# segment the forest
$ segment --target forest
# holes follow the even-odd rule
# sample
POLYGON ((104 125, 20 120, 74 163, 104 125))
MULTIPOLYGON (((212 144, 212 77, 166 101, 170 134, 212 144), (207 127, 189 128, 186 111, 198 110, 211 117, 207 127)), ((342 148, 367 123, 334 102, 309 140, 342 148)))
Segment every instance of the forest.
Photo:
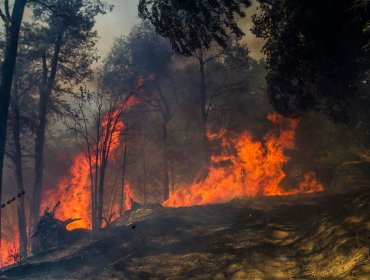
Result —
POLYGON ((0 275, 1 279, 370 279, 370 8, 368 0, 128 0, 0 0, 0 275))

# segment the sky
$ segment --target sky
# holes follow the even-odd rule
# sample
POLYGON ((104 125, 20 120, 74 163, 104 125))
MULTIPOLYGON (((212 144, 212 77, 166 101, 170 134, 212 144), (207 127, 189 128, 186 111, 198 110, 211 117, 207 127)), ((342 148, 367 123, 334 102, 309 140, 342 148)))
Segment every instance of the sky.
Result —
POLYGON ((122 35, 127 35, 132 27, 136 24, 140 22, 137 11, 138 0, 109 0, 108 3, 114 5, 113 11, 104 15, 100 15, 97 17, 96 26, 100 39, 97 47, 100 53, 100 55, 103 59, 108 53, 114 41, 114 38, 118 37, 122 35))
MULTIPOLYGON (((141 21, 137 15, 137 10, 138 0, 108 0, 107 2, 114 5, 113 11, 106 14, 98 16, 96 26, 100 39, 97 47, 102 58, 106 56, 111 48, 115 38, 123 35, 127 35, 132 27, 141 21)), ((257 10, 256 6, 253 6, 248 10, 247 17, 241 20, 241 26, 246 35, 243 40, 248 46, 251 52, 251 56, 259 60, 262 56, 260 50, 263 44, 262 40, 258 39, 249 31, 252 26, 251 17, 257 10)))

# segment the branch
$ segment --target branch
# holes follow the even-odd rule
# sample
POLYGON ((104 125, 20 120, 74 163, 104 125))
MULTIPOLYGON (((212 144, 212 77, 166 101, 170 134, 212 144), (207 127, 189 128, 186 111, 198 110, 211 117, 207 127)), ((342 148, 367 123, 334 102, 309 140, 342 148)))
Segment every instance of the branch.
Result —
POLYGON ((66 14, 59 13, 54 9, 52 5, 49 5, 42 1, 36 0, 29 0, 29 2, 31 2, 39 4, 42 6, 46 8, 56 15, 60 17, 66 16, 68 14, 64 13, 66 14))
POLYGON ((9 19, 10 21, 11 17, 9 9, 9 0, 5 0, 5 5, 4 3, 5 9, 5 13, 8 19, 9 19))
POLYGON ((224 54, 224 53, 223 49, 222 51, 219 51, 216 55, 212 56, 205 60, 204 59, 204 64, 206 64, 211 61, 216 59, 217 58, 218 58, 224 54))
POLYGON ((9 28, 10 26, 11 21, 10 20, 4 13, 0 7, 0 16, 3 21, 4 21, 6 28, 9 28))
POLYGON ((14 160, 14 156, 15 158, 14 154, 12 154, 6 151, 4 151, 4 154, 10 158, 10 159, 14 160))

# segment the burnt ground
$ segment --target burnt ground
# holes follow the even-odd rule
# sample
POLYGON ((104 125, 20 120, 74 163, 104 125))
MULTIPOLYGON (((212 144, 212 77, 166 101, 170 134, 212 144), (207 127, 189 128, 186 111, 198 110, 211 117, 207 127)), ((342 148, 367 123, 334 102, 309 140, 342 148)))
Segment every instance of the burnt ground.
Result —
POLYGON ((153 210, 141 209, 126 215, 109 228, 101 231, 86 233, 75 243, 37 257, 30 258, 25 264, 4 270, 1 274, 4 279, 175 279, 370 279, 370 189, 355 192, 338 194, 318 194, 281 197, 235 199, 228 203, 222 204, 173 209, 157 207, 153 210))

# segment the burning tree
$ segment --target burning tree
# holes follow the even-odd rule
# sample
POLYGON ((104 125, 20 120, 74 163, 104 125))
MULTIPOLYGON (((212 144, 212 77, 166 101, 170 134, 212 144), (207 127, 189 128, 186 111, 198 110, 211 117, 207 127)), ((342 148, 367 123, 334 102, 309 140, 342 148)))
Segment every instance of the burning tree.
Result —
MULTIPOLYGON (((123 116, 130 108, 138 103, 140 99, 138 96, 146 78, 141 76, 137 80, 135 87, 127 96, 114 96, 110 95, 99 86, 97 92, 91 93, 81 88, 81 94, 77 102, 76 117, 73 122, 73 131, 82 141, 83 151, 74 157, 70 170, 70 174, 61 180, 56 191, 51 189, 44 193, 43 205, 46 206, 51 204, 56 199, 60 200, 63 206, 58 212, 59 219, 78 218, 82 219, 68 226, 68 229, 79 228, 98 228, 103 226, 103 220, 108 221, 112 220, 111 213, 107 213, 107 217, 103 217, 104 209, 107 200, 105 196, 105 179, 109 161, 115 159, 120 143, 122 136, 126 137, 128 129, 123 120, 123 116)), ((109 207, 114 209, 115 215, 121 212, 119 203, 115 200, 114 207, 109 207)), ((122 188, 122 196, 130 191, 129 186, 122 188)), ((125 203, 122 198, 120 203, 125 203)))
POLYGON ((105 178, 109 160, 112 155, 117 150, 120 143, 120 137, 128 132, 122 119, 122 116, 125 110, 134 105, 137 101, 131 94, 125 97, 115 98, 117 97, 106 98, 104 92, 99 90, 98 92, 92 94, 87 92, 82 93, 79 104, 80 121, 76 123, 75 131, 81 136, 85 143, 84 162, 87 165, 83 167, 88 174, 90 187, 90 194, 91 196, 89 205, 91 205, 91 215, 92 229, 102 227, 103 218, 105 178), (93 111, 90 117, 86 111, 86 97, 93 111), (94 128, 92 132, 90 125, 92 120, 94 123, 94 128))
POLYGON ((123 98, 113 98, 109 101, 107 110, 103 114, 104 101, 102 92, 98 92, 96 96, 91 98, 97 109, 95 117, 96 131, 95 138, 95 145, 89 138, 89 133, 87 124, 87 120, 83 111, 83 107, 80 106, 80 110, 83 117, 84 131, 84 137, 87 149, 87 158, 89 166, 89 170, 91 186, 91 203, 92 227, 95 228, 102 226, 103 216, 104 194, 105 175, 109 159, 112 153, 117 149, 120 142, 119 139, 122 134, 126 134, 125 125, 121 119, 123 112, 129 107, 135 104, 136 100, 130 95, 123 98))
MULTIPOLYGON (((178 91, 176 82, 169 68, 173 53, 168 42, 157 34, 152 26, 147 21, 134 27, 129 36, 116 39, 114 46, 105 63, 103 80, 105 85, 119 95, 119 89, 132 85, 133 81, 137 75, 143 74, 148 75, 149 78, 143 89, 145 93, 142 98, 143 113, 147 115, 151 114, 160 117, 159 124, 160 129, 158 133, 161 140, 162 174, 161 183, 163 187, 163 197, 164 201, 168 199, 169 195, 169 161, 170 153, 168 141, 169 135, 169 125, 177 109, 178 91)), ((144 181, 143 186, 144 203, 145 205, 147 195, 146 184, 147 163, 145 152, 145 145, 142 145, 142 153, 141 160, 143 164, 144 181)), ((145 142, 145 136, 141 134, 140 142, 145 142)))
POLYGON ((49 116, 51 111, 57 112, 58 105, 63 104, 61 94, 73 92, 73 88, 92 75, 91 65, 97 60, 97 56, 95 46, 97 34, 94 28, 96 15, 105 13, 110 6, 99 0, 89 1, 74 0, 70 1, 53 1, 45 0, 39 1, 34 5, 33 14, 34 20, 32 29, 37 31, 37 36, 33 37, 33 45, 29 52, 33 54, 35 58, 34 66, 41 72, 39 79, 38 111, 35 141, 35 175, 33 187, 31 210, 31 224, 35 224, 39 216, 43 185, 45 135, 49 116))

